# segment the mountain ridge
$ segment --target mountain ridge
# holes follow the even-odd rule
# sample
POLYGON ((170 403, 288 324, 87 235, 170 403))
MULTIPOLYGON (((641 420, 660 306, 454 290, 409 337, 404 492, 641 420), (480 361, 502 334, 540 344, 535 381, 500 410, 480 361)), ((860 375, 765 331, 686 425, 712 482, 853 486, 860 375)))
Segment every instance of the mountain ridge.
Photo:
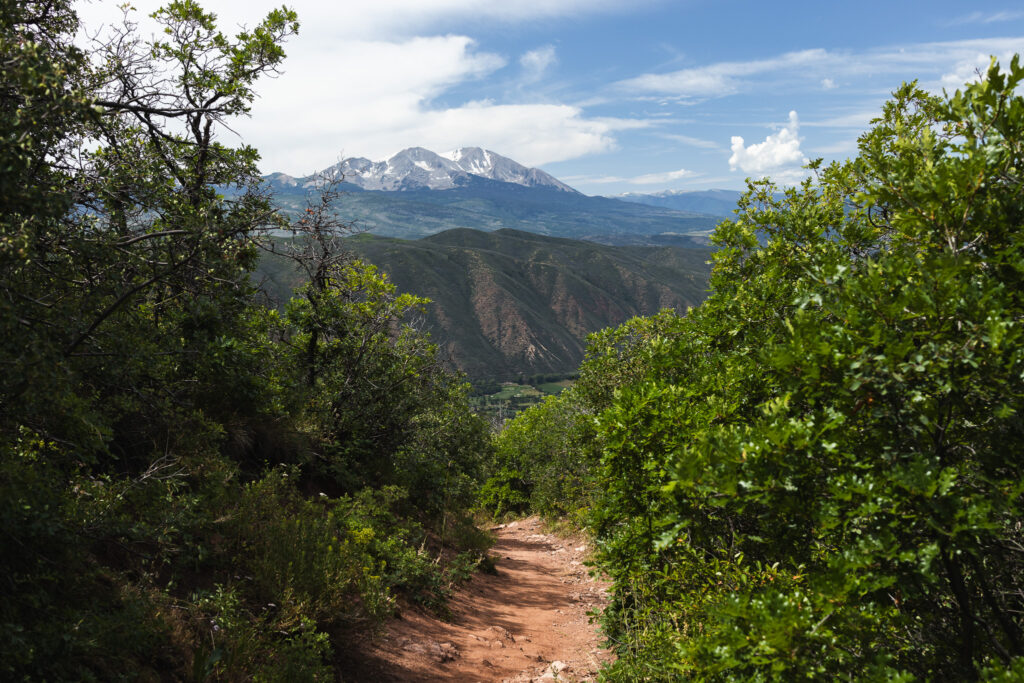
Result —
POLYGON ((739 200, 743 193, 739 191, 720 189, 708 190, 668 190, 651 193, 626 193, 614 196, 609 198, 650 206, 654 206, 669 209, 716 215, 727 218, 731 218, 739 200))
MULTIPOLYGON (((683 246, 707 245, 707 237, 723 216, 677 210, 608 198, 566 192, 544 187, 530 187, 466 174, 457 186, 444 190, 417 189, 400 191, 366 190, 343 182, 334 205, 335 214, 360 230, 387 237, 417 239, 458 227, 489 231, 505 228, 573 239, 585 239, 606 244, 675 244, 683 246)), ((278 176, 272 189, 275 203, 287 215, 300 216, 307 205, 307 190, 297 183, 289 185, 278 176)))
POLYGON ((374 161, 364 157, 350 157, 309 176, 297 177, 278 172, 268 174, 265 178, 277 189, 314 187, 319 178, 339 174, 346 184, 360 189, 397 192, 423 190, 445 190, 465 185, 469 176, 534 188, 545 188, 567 193, 580 194, 573 188, 540 169, 528 167, 495 152, 478 147, 465 147, 442 154, 420 147, 409 147, 384 160, 374 161))
POLYGON ((649 245, 706 246, 712 229, 734 208, 739 192, 710 191, 713 200, 700 208, 711 208, 714 213, 664 205, 667 200, 630 196, 615 198, 584 195, 539 169, 529 168, 497 153, 477 147, 467 147, 442 155, 420 147, 410 147, 380 163, 359 157, 347 158, 320 173, 300 178, 273 172, 263 179, 280 210, 293 217, 303 214, 310 193, 314 193, 323 177, 340 178, 334 212, 341 219, 354 224, 360 230, 382 236, 416 239, 458 227, 489 231, 505 228, 616 245, 649 245))
MULTIPOLYGON (((363 234, 346 240, 346 244, 357 256, 385 271, 398 290, 431 298, 423 323, 438 345, 471 380, 509 380, 524 375, 574 372, 584 355, 586 335, 636 316, 653 314, 667 307, 682 313, 705 298, 709 271, 710 249, 667 246, 611 246, 508 229, 486 232, 469 229, 454 229, 415 241, 363 234)), ((279 297, 287 295, 296 283, 290 274, 265 262, 260 268, 279 297)))

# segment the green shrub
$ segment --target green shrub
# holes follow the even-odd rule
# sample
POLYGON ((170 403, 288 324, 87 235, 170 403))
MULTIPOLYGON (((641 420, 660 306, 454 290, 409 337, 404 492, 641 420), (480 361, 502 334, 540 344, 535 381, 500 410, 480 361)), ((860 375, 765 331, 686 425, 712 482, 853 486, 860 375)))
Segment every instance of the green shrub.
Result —
POLYGON ((92 540, 99 531, 94 520, 77 517, 73 497, 59 485, 62 476, 48 462, 56 447, 23 431, 20 440, 0 454, 0 574, 5 578, 0 584, 0 671, 5 680, 118 680, 129 677, 128 671, 151 671, 170 666, 182 656, 170 637, 171 624, 160 615, 161 598, 125 579, 120 570, 96 562, 92 540))
POLYGON ((481 508, 498 519, 509 514, 522 514, 528 510, 529 498, 529 488, 522 471, 504 466, 488 478, 481 487, 478 496, 478 503, 481 508))
POLYGON ((330 678, 330 657, 352 632, 391 615, 399 595, 440 608, 446 593, 445 576, 427 550, 428 529, 471 539, 461 528, 488 446, 486 428, 468 409, 463 380, 442 369, 434 344, 402 319, 424 302, 396 291, 382 274, 339 251, 330 187, 321 192, 316 221, 297 221, 293 255, 314 277, 282 313, 266 308, 249 275, 260 251, 282 245, 265 237, 286 224, 261 186, 256 149, 222 145, 216 128, 250 109, 258 77, 281 66, 284 40, 298 29, 294 12, 274 9, 254 29, 230 36, 195 2, 172 2, 152 16, 165 30, 143 38, 131 18, 83 51, 74 37, 83 31, 70 1, 5 3, 0 22, 0 51, 4 56, 4 104, 0 118, 0 419, 0 676, 5 680, 116 680, 120 679, 313 680, 330 678), (150 100, 145 117, 127 100, 150 100), (181 97, 205 105, 180 109, 181 97))
POLYGON ((649 343, 648 367, 615 388, 595 427, 601 448, 591 522, 597 541, 597 563, 614 581, 614 597, 603 623, 621 658, 608 675, 623 678, 725 680, 1011 680, 1019 675, 1024 648, 1022 526, 1024 481, 1018 455, 1024 440, 1024 298, 1021 165, 1024 136, 1024 70, 1016 57, 1005 74, 994 65, 983 79, 948 97, 933 97, 911 85, 901 88, 860 143, 860 158, 844 165, 812 166, 818 177, 782 194, 769 182, 752 183, 735 220, 718 226, 711 298, 678 323, 671 338, 649 343))

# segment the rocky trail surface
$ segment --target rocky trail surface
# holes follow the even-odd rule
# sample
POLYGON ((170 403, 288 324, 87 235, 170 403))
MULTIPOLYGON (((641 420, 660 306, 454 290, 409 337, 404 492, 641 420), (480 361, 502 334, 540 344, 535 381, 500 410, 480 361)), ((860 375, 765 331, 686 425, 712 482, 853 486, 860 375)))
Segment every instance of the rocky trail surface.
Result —
POLYGON ((593 681, 601 662, 609 656, 601 647, 597 624, 591 624, 587 613, 604 605, 607 585, 589 576, 583 562, 588 549, 582 538, 563 538, 543 532, 542 523, 535 517, 495 527, 497 541, 490 554, 496 559, 497 574, 478 573, 450 600, 451 618, 446 622, 411 608, 390 623, 383 634, 374 639, 352 669, 344 674, 346 681, 419 682, 438 681, 524 683, 539 681, 593 681))

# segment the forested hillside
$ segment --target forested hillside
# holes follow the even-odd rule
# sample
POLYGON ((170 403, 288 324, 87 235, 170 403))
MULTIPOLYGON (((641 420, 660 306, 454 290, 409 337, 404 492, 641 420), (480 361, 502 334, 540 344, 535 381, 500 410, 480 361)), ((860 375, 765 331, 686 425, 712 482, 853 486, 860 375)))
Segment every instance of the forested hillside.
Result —
POLYGON ((487 544, 465 518, 482 456, 489 447, 487 429, 468 409, 463 382, 440 367, 435 347, 405 321, 423 302, 337 250, 316 208, 294 228, 305 237, 290 256, 310 282, 278 312, 249 283, 268 230, 287 226, 261 189, 254 148, 224 146, 220 137, 233 118, 248 112, 260 78, 276 71, 284 56, 282 43, 298 29, 294 13, 276 9, 251 30, 232 36, 218 32, 213 17, 189 0, 172 3, 155 15, 167 31, 148 41, 127 24, 80 49, 72 39, 79 27, 69 2, 3 2, 0 23, 3 86, 0 90, 0 369, 0 678, 7 680, 333 680, 353 641, 407 603, 441 611, 455 578, 474 566, 487 544), (213 188, 228 185, 236 189, 227 200, 213 188))
MULTIPOLYGON (((388 239, 364 234, 344 241, 342 246, 386 273, 399 289, 429 298, 422 325, 445 356, 473 382, 509 380, 536 374, 574 374, 583 358, 587 335, 633 317, 670 309, 682 314, 705 298, 711 251, 703 248, 610 246, 502 229, 491 233, 460 228, 417 240, 388 239)), ((267 255, 254 274, 267 290, 284 300, 305 276, 288 259, 267 255)))
POLYGON ((684 318, 668 315, 638 319, 593 337, 576 386, 515 418, 500 436, 483 499, 492 510, 570 515, 593 532, 599 549, 595 566, 612 576, 614 596, 601 621, 618 656, 604 680, 973 680, 1007 681, 1024 679, 1024 469, 1019 453, 1024 441, 1024 180, 1023 69, 1016 56, 1005 73, 995 65, 961 92, 939 98, 911 84, 900 88, 859 142, 859 157, 844 164, 811 164, 815 177, 781 194, 769 181, 752 183, 735 220, 717 227, 710 298, 684 318))

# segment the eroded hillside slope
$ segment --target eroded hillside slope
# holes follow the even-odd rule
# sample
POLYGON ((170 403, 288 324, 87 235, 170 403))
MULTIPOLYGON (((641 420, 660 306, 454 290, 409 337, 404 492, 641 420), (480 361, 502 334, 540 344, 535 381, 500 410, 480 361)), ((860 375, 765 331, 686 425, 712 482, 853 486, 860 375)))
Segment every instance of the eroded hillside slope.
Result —
MULTIPOLYGON (((589 242, 549 237, 512 230, 489 232, 457 228, 419 240, 401 240, 364 235, 348 240, 353 252, 385 271, 400 290, 431 298, 423 323, 452 362, 472 378, 513 379, 522 374, 574 372, 583 358, 586 334, 618 324, 634 316, 652 314, 667 307, 682 313, 704 299, 711 252, 701 248, 619 246, 613 247, 589 242)), ((272 278, 271 287, 283 290, 295 282, 267 265, 263 270, 272 278)))

